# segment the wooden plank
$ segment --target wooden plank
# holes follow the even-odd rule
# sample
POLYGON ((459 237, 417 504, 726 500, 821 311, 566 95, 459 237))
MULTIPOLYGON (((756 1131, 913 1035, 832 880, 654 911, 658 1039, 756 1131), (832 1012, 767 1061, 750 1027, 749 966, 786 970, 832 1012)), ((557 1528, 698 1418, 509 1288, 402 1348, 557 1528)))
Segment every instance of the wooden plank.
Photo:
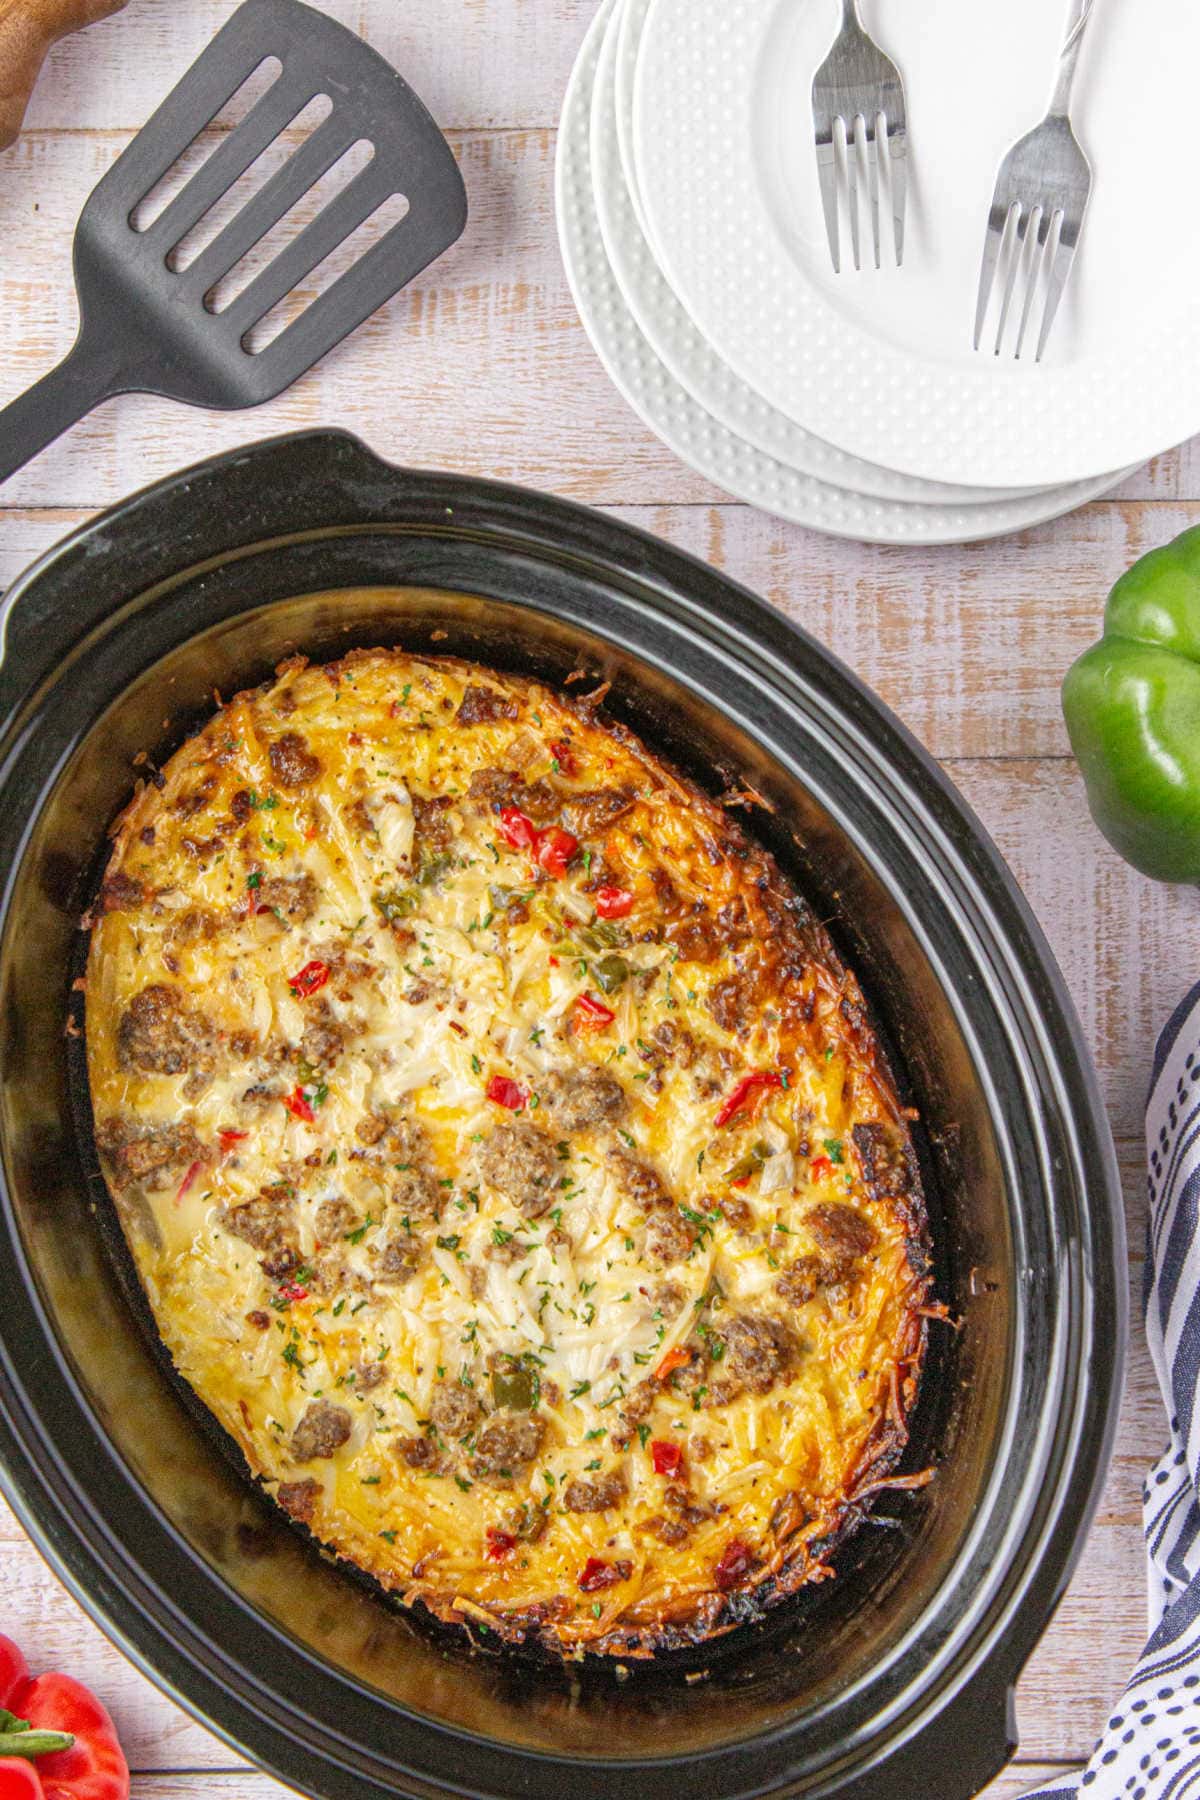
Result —
POLYGON ((1017 1800, 1029 1791, 1047 1787, 1055 1780, 1070 1772, 1074 1764, 1056 1762, 1031 1762, 1023 1758, 1011 1765, 998 1779, 984 1790, 980 1800, 1017 1800))
POLYGON ((1111 492, 1110 498, 1173 500, 1195 497, 1200 493, 1200 440, 1194 439, 1157 457, 1122 480, 1111 492))
POLYGON ((1142 1112, 1156 1037, 1200 968, 1200 916, 1190 890, 1151 883, 1124 864, 1094 830, 1087 814, 1082 781, 1073 761, 948 762, 947 770, 1009 861, 1057 957, 1095 1057, 1114 1130, 1123 1138, 1136 1139, 1143 1130, 1142 1112))
POLYGON ((1057 522, 997 543, 919 549, 850 544, 790 526, 746 506, 619 507, 618 515, 715 565, 772 602, 825 644, 885 700, 938 758, 1057 757, 1070 753, 1060 702, 1061 679, 1071 663, 1100 633, 1105 599, 1112 582, 1141 554, 1200 520, 1200 509, 1189 505, 1116 502, 1091 506, 1057 522))
MULTIPOLYGON (((571 301, 552 230, 553 133, 544 130, 468 136, 455 143, 475 205, 465 238, 289 393, 247 415, 188 412, 145 396, 125 396, 109 403, 5 485, 7 503, 102 504, 179 464, 273 432, 336 423, 359 433, 393 461, 434 466, 448 464, 590 498, 704 500, 718 497, 635 422, 589 349, 571 301)), ((70 346, 77 316, 69 278, 71 232, 89 190, 127 139, 101 132, 78 137, 33 134, 9 152, 0 197, 0 226, 7 238, 0 274, 0 306, 11 352, 0 376, 0 402, 22 389, 70 346)))
MULTIPOLYGON (((447 10, 443 0, 324 0, 321 9, 366 38, 413 86, 443 128, 550 126, 557 121, 571 65, 595 7, 592 0, 511 0, 501 6, 473 0, 464 8, 447 10)), ((135 0, 125 12, 64 41, 53 49, 27 115, 27 129, 90 130, 140 126, 230 15, 238 0, 135 0)))
MULTIPOLYGON (((781 608, 796 623, 825 643, 876 690, 938 758, 1061 757, 1069 751, 1060 705, 1061 676, 1100 630, 1105 595, 1112 582, 1142 552, 1200 520, 1200 504, 1125 502, 1092 506, 1051 526, 995 545, 914 549, 854 546, 802 530, 741 505, 620 506, 614 514, 719 567, 781 608)), ((0 591, 32 559, 85 516, 86 508, 0 511, 0 591)))
MULTIPOLYGON (((600 504, 714 504, 719 491, 689 470, 633 416, 600 367, 576 315, 558 252, 553 217, 554 133, 546 128, 457 135, 454 141, 474 203, 464 240, 288 394, 247 414, 204 414, 136 395, 112 401, 5 485, 8 505, 99 505, 187 462, 271 433, 325 423, 356 430, 392 461, 497 475, 600 504)), ((0 208, 6 248, 0 271, 0 309, 9 350, 0 369, 0 402, 18 393, 66 351, 75 335, 76 313, 70 277, 70 245, 76 217, 92 186, 129 138, 107 130, 84 134, 32 133, 4 156, 0 208)), ((962 569, 969 585, 992 568, 1026 586, 1029 551, 1059 542, 1058 527, 1048 526, 962 558, 913 555, 913 568, 962 569)), ((1133 496, 1200 498, 1200 452, 1163 462, 1151 477, 1126 487, 1133 496)), ((796 532, 819 564, 838 552, 850 569, 857 549, 796 532)), ((1001 636, 1009 584, 989 589, 1001 636)), ((1036 589, 1052 617, 1059 597, 1038 571, 1036 589)), ((1086 580, 1082 563, 1068 584, 1077 594, 1086 580)), ((872 552, 862 552, 866 570, 879 566, 872 552)), ((124 14, 93 34, 119 26, 124 14)))

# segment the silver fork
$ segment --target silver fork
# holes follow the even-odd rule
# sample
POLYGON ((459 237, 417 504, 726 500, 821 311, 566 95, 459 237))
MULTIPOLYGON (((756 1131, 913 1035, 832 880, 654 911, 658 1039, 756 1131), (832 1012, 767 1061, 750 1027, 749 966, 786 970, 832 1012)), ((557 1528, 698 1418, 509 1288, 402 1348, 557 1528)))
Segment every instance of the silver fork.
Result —
POLYGON ((1068 115, 1072 88, 1084 36, 1095 0, 1072 0, 1071 26, 1061 54, 1057 80, 1049 111, 1043 122, 1014 145, 1001 164, 989 213, 976 311, 974 346, 980 348, 996 273, 1005 252, 1007 260, 994 352, 1000 356, 1018 282, 1025 281, 1015 351, 1019 359, 1036 297, 1041 288, 1045 296, 1035 360, 1041 360, 1074 259, 1092 185, 1092 167, 1075 137, 1068 115))
POLYGON ((850 228, 855 269, 860 269, 859 190, 865 183, 871 215, 875 267, 880 267, 880 191, 879 140, 881 135, 889 157, 889 181, 897 266, 903 258, 906 193, 907 134, 904 89, 899 70, 864 31, 858 15, 856 0, 843 0, 843 25, 831 51, 813 79, 812 100, 819 180, 829 244, 835 271, 840 273, 838 177, 840 165, 845 167, 850 228))

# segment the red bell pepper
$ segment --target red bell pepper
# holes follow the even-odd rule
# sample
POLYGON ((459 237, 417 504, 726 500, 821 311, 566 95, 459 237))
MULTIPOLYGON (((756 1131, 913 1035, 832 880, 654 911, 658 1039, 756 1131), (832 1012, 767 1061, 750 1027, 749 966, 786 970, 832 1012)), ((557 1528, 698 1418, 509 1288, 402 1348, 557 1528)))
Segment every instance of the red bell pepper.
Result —
POLYGON ((654 1371, 654 1378, 661 1383, 666 1381, 677 1369, 689 1365, 691 1361, 691 1352, 682 1346, 676 1346, 665 1354, 654 1371))
POLYGON ((249 1137, 248 1132, 231 1128, 226 1128, 218 1131, 218 1137, 222 1153, 229 1153, 237 1143, 244 1141, 249 1137))
POLYGON ((514 1535, 496 1526, 488 1526, 486 1533, 486 1556, 490 1560, 499 1562, 503 1560, 515 1549, 517 1540, 514 1535))
POLYGON ((509 1077, 496 1075, 490 1078, 485 1091, 488 1100, 511 1111, 520 1111, 524 1109, 528 1097, 527 1092, 518 1082, 509 1077))
POLYGON ((599 917, 606 920, 617 920, 627 917, 633 909, 635 897, 631 891, 612 885, 604 885, 598 889, 595 895, 596 912, 599 917))
POLYGON ((833 1163, 828 1156, 822 1155, 813 1159, 810 1165, 810 1176, 813 1181, 820 1181, 833 1176, 833 1163))
POLYGON ((312 1106, 303 1089, 298 1086, 291 1093, 282 1097, 284 1105, 292 1116, 306 1123, 314 1123, 316 1116, 312 1106))
POLYGON ((769 1091, 783 1088, 782 1075, 772 1071, 755 1071, 740 1080, 723 1102, 715 1117, 715 1125, 722 1128, 743 1113, 751 1120, 756 1117, 769 1091))
POLYGON ((653 1466, 656 1473, 673 1479, 679 1475, 682 1469, 684 1460, 682 1446, 666 1440, 653 1440, 650 1445, 653 1466))
POLYGON ((0 1636, 0 1800, 127 1800, 130 1790, 129 1771, 108 1712, 82 1684, 67 1675, 50 1673, 31 1680, 24 1658, 10 1639, 0 1636))
POLYGON ((181 1202, 194 1183, 203 1165, 202 1160, 197 1159, 190 1165, 183 1178, 175 1196, 176 1205, 181 1202))
POLYGON ((738 1585, 749 1571, 754 1561, 753 1553, 743 1541, 735 1538, 727 1544, 715 1568, 715 1583, 720 1592, 729 1592, 738 1585))
POLYGON ((599 1558, 589 1556, 578 1578, 578 1588, 585 1593, 593 1593, 618 1584, 628 1579, 632 1571, 632 1563, 622 1560, 611 1564, 599 1558))
POLYGON ((534 852, 535 862, 552 878, 561 879, 566 873, 571 859, 578 849, 578 841, 572 834, 557 826, 552 826, 539 833, 534 852))
POLYGON ((558 740, 550 744, 550 750, 560 772, 569 776, 575 775, 577 769, 576 761, 570 746, 566 740, 558 740))
POLYGON ((27 1761, 8 1755, 0 1755, 0 1800, 45 1800, 45 1790, 32 1761, 27 1761))
POLYGON ((615 1013, 594 995, 586 992, 579 995, 574 1006, 574 1015, 577 1028, 584 1031, 592 1031, 603 1030, 613 1023, 616 1017, 615 1013))
POLYGON ((308 963, 295 975, 289 979, 289 987, 294 997, 306 998, 319 991, 329 981, 330 969, 326 963, 317 958, 308 963))
POLYGON ((578 839, 556 825, 540 831, 528 816, 514 806, 504 806, 499 813, 500 835, 511 848, 527 850, 537 865, 556 880, 565 875, 570 861, 578 848, 578 839))
POLYGON ((499 820, 500 834, 511 848, 533 850, 537 844, 538 832, 532 820, 519 809, 508 804, 500 809, 499 820))

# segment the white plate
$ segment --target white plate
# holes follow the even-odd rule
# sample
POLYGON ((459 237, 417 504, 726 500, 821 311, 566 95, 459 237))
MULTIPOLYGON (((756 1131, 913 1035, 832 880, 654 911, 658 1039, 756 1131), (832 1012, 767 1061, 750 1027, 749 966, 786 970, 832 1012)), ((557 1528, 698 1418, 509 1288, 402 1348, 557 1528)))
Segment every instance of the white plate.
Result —
POLYGON ((635 75, 642 31, 652 0, 618 0, 616 13, 610 26, 618 35, 615 81, 615 99, 619 154, 626 187, 640 228, 648 240, 648 229, 639 191, 633 132, 635 75))
POLYGON ((821 215, 809 102, 812 76, 837 32, 838 0, 653 0, 643 31, 635 83, 635 151, 642 201, 668 280, 717 352, 781 411, 849 452, 925 478, 990 487, 1071 482, 1144 459, 1200 430, 1200 235, 1189 226, 1194 147, 1193 72, 1200 62, 1200 7, 1175 0, 1103 0, 1084 45, 1075 121, 1095 168, 1094 194, 1071 281, 1043 365, 975 353, 970 344, 986 213, 1001 155, 1043 113, 1065 22, 1061 1, 872 0, 871 30, 902 67, 907 91, 911 180, 905 267, 833 274, 821 215))
POLYGON ((556 166, 556 203, 560 244, 571 289, 585 327, 612 381, 645 423, 686 463, 736 497, 790 520, 840 536, 886 543, 969 542, 1038 523, 1106 490, 1116 479, 1109 475, 1064 499, 1061 490, 1008 503, 935 507, 872 499, 804 475, 755 449, 714 419, 673 377, 642 334, 624 302, 605 253, 590 181, 590 121, 596 66, 614 0, 605 0, 590 28, 570 80, 561 123, 556 166))
POLYGON ((629 67, 635 64, 639 29, 648 12, 649 0, 617 0, 598 60, 590 128, 592 181, 604 244, 618 284, 641 330, 674 376, 715 417, 754 446, 799 471, 873 497, 955 505, 1017 498, 1013 489, 969 489, 957 484, 928 482, 852 457, 795 423, 731 370, 699 331, 666 280, 641 225, 620 152, 620 124, 623 104, 633 105, 629 67), (625 65, 624 84, 617 72, 625 65))

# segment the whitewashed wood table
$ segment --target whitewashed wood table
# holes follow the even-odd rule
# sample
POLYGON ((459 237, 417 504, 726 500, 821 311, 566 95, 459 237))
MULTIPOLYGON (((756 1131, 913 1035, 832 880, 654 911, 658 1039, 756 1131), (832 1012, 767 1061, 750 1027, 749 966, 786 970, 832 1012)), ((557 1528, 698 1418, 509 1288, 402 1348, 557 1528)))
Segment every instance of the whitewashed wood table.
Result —
MULTIPOLYGON (((1164 458, 1076 516, 994 545, 933 551, 860 547, 821 538, 730 502, 680 464, 631 415, 600 369, 575 315, 555 243, 552 183, 557 108, 595 0, 325 0, 326 8, 364 34, 404 72, 450 134, 470 191, 472 215, 464 241, 289 395, 254 413, 217 418, 137 397, 112 403, 13 480, 0 494, 0 589, 37 553, 95 510, 184 463, 257 436, 318 423, 351 426, 387 458, 521 481, 610 510, 721 566, 816 634, 878 690, 945 766, 1007 855, 1057 953, 1098 1063, 1125 1172, 1135 1288, 1140 1279, 1143 1209, 1141 1110, 1154 1034, 1200 966, 1200 907, 1194 894, 1155 887, 1121 865, 1092 830, 1060 715, 1057 686, 1068 663, 1096 634, 1106 588, 1132 558, 1200 519, 1200 451, 1195 443, 1164 458)), ((52 52, 19 143, 0 157, 0 403, 15 394, 68 348, 75 326, 69 243, 89 188, 233 8, 234 0, 131 0, 128 9, 52 52)), ((1020 1760, 990 1792, 998 1800, 1084 1758, 1144 1639, 1139 1493, 1142 1469, 1161 1447, 1163 1416, 1138 1327, 1112 1474, 1076 1578, 1019 1689, 1020 1760)), ((59 1586, 0 1502, 0 1628, 21 1640, 36 1667, 63 1666, 91 1683, 115 1714, 135 1775, 135 1800, 265 1800, 283 1790, 245 1767, 128 1665, 59 1586)))

